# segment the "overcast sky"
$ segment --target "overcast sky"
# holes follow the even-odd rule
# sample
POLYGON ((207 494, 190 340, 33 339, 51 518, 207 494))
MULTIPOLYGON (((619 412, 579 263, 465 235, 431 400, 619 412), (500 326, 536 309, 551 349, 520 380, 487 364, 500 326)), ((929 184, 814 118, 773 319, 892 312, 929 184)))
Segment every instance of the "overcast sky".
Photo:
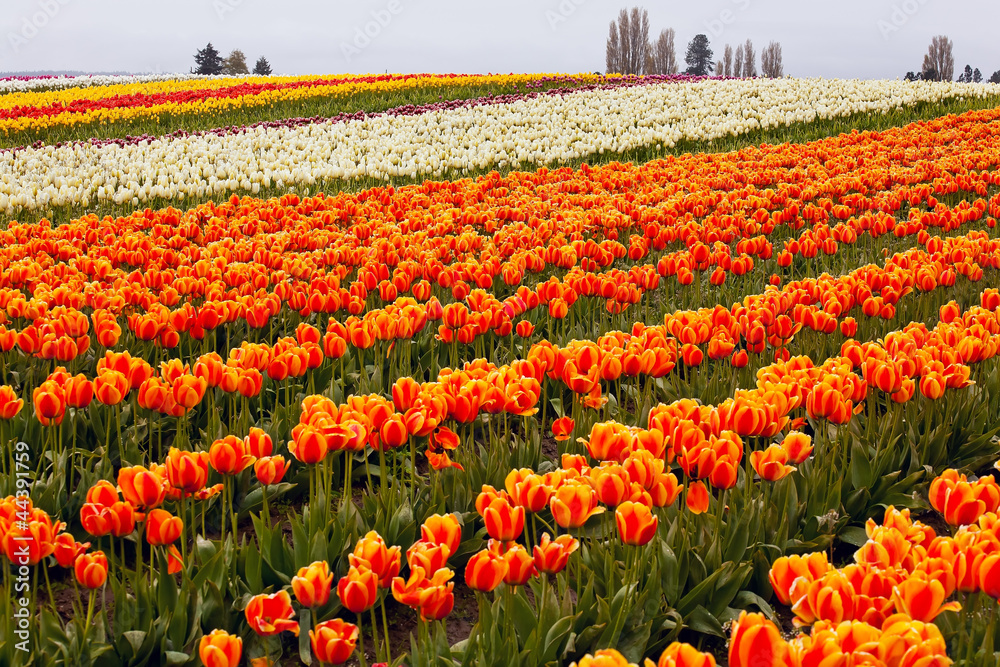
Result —
MULTIPOLYGON (((151 72, 189 71, 196 49, 211 41, 224 55, 236 47, 244 51, 251 67, 258 56, 266 55, 276 73, 409 72, 560 72, 603 71, 608 25, 622 4, 605 0, 504 0, 488 3, 465 0, 73 0, 0 0, 0 71, 69 70, 151 72)), ((987 77, 1000 68, 995 25, 1000 14, 994 0, 670 0, 648 3, 652 37, 667 26, 676 29, 678 58, 683 63, 685 45, 697 33, 707 34, 718 59, 725 44, 752 39, 758 53, 770 40, 782 43, 786 73, 796 76, 863 78, 900 78, 909 70, 918 70, 931 37, 943 33, 953 39, 957 75, 968 62, 987 77)))

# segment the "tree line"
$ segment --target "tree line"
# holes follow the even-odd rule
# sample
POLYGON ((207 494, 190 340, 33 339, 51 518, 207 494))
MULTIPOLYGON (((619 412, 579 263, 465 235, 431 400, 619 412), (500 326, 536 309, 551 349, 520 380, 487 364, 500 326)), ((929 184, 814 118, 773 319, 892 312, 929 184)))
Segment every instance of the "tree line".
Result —
MULTIPOLYGON (((250 74, 244 53, 240 49, 235 49, 224 59, 210 41, 204 49, 199 49, 194 57, 197 66, 190 71, 195 74, 237 76, 250 74)), ((269 76, 272 72, 272 68, 265 57, 261 56, 257 61, 252 74, 260 76, 269 76)))
MULTIPOLYGON (((909 81, 953 81, 955 66, 953 51, 953 42, 945 34, 933 37, 924 58, 919 72, 909 71, 904 78, 909 81)), ((954 80, 961 83, 982 83, 984 78, 979 68, 974 69, 968 63, 961 74, 954 80)), ((992 74, 988 81, 992 83, 1000 83, 1000 69, 992 74)))
MULTIPOLYGON (((621 9, 617 21, 611 21, 606 47, 606 72, 636 75, 663 75, 678 74, 679 68, 675 43, 676 34, 673 28, 662 29, 655 41, 650 41, 648 11, 643 8, 621 9)), ((750 39, 734 48, 726 43, 722 59, 715 61, 710 42, 706 34, 697 34, 688 45, 685 54, 686 75, 705 76, 714 73, 720 76, 749 78, 758 76, 754 46, 750 39)), ((770 78, 784 77, 781 45, 773 40, 761 53, 761 75, 770 78)))

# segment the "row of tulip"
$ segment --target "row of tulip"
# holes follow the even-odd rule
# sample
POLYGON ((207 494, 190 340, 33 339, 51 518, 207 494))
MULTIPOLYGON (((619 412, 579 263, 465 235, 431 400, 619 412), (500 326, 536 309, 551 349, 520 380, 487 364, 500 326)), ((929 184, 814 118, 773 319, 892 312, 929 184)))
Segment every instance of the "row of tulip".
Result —
MULTIPOLYGON (((781 378, 792 370, 791 380, 799 387, 784 399, 785 409, 805 405, 811 418, 825 418, 838 422, 844 421, 845 417, 839 413, 845 390, 851 395, 846 400, 859 400, 864 398, 864 394, 858 394, 868 383, 892 394, 892 403, 903 401, 912 396, 913 389, 903 387, 908 380, 900 371, 899 365, 908 363, 908 368, 932 378, 939 373, 943 375, 939 385, 941 389, 950 383, 950 376, 958 372, 957 388, 968 379, 968 368, 962 374, 960 365, 950 370, 923 366, 929 363, 936 363, 947 355, 942 352, 934 352, 940 344, 957 344, 960 350, 965 350, 971 341, 976 342, 977 338, 967 333, 976 331, 976 326, 985 326, 992 337, 987 339, 985 348, 978 348, 972 352, 959 351, 959 358, 968 361, 978 361, 992 356, 991 349, 995 354, 997 321, 995 313, 978 313, 974 311, 964 317, 958 317, 953 310, 942 311, 942 322, 930 336, 922 334, 916 343, 906 344, 898 337, 888 337, 897 356, 884 371, 877 361, 887 353, 873 347, 864 348, 859 361, 852 361, 853 353, 846 349, 844 359, 852 365, 864 367, 864 383, 855 375, 846 388, 836 389, 837 397, 814 398, 814 394, 826 386, 840 386, 844 381, 834 381, 830 372, 837 370, 839 362, 824 366, 824 375, 808 372, 797 377, 793 374, 809 369, 798 362, 786 369, 784 364, 778 364, 758 374, 760 384, 758 391, 763 402, 754 407, 750 394, 738 394, 736 403, 719 406, 717 419, 700 412, 699 423, 712 429, 718 428, 723 429, 732 428, 745 436, 754 437, 780 431, 782 414, 774 411, 768 407, 779 403, 773 386, 796 386, 784 384, 789 380, 781 378), (931 355, 926 358, 919 355, 907 359, 899 357, 899 350, 912 352, 919 349, 931 355), (753 415, 752 410, 764 411, 760 419, 753 415), (952 332, 954 326, 962 326, 962 333, 952 332)), ((737 454, 722 456, 720 452, 727 451, 726 446, 719 450, 712 438, 723 438, 719 442, 739 443, 739 436, 730 436, 714 430, 708 434, 709 440, 696 447, 689 436, 677 435, 680 424, 670 427, 667 420, 685 419, 691 416, 690 407, 680 403, 675 408, 662 413, 658 410, 650 413, 651 432, 660 431, 660 437, 640 436, 639 441, 643 447, 653 447, 652 451, 645 449, 647 460, 626 453, 628 445, 615 445, 621 434, 617 427, 594 426, 587 444, 589 454, 597 460, 617 459, 623 463, 628 475, 643 474, 641 470, 655 470, 655 463, 672 460, 674 455, 680 454, 681 468, 688 477, 693 479, 691 487, 686 497, 686 506, 693 512, 703 512, 709 508, 710 496, 699 478, 704 477, 723 490, 734 486, 739 478, 739 459, 742 455, 742 445, 737 444, 737 454), (727 467, 719 464, 729 462, 729 456, 737 456, 727 475, 719 472, 727 467), (712 455, 709 463, 704 454, 712 455), (672 434, 669 438, 663 435, 668 432, 672 434), (669 442, 670 449, 664 449, 669 442)), ((342 431, 343 444, 338 446, 351 450, 356 448, 348 442, 358 438, 363 448, 366 442, 380 451, 397 446, 406 440, 409 426, 422 413, 421 423, 429 423, 427 435, 444 419, 457 419, 460 423, 468 418, 455 413, 447 413, 429 420, 426 410, 432 405, 431 399, 422 399, 419 394, 408 394, 404 384, 397 383, 398 392, 393 389, 393 401, 398 409, 407 409, 401 437, 392 437, 390 442, 388 425, 400 425, 400 418, 391 418, 391 412, 380 411, 381 417, 373 417, 379 410, 380 401, 385 405, 384 399, 365 397, 350 401, 352 406, 347 412, 338 409, 331 413, 329 408, 318 409, 331 402, 306 400, 300 421, 307 428, 297 429, 289 446, 290 453, 308 465, 316 465, 325 459, 328 448, 326 440, 334 435, 328 426, 321 426, 323 419, 333 419, 342 431), (384 419, 380 426, 371 419, 384 419), (366 436, 370 434, 379 434, 373 440, 366 436), (408 406, 421 404, 416 410, 408 406), (361 428, 356 431, 352 424, 361 428)), ((185 516, 183 507, 184 497, 186 493, 200 501, 207 501, 222 492, 224 513, 232 510, 226 509, 226 499, 225 484, 211 488, 207 487, 209 465, 230 475, 237 473, 258 455, 264 463, 256 468, 258 477, 267 485, 279 482, 287 470, 283 459, 267 459, 271 455, 270 442, 261 434, 251 435, 242 454, 238 442, 227 438, 214 444, 210 453, 200 455, 191 463, 183 463, 189 455, 176 450, 172 452, 163 471, 128 468, 130 480, 137 476, 149 479, 140 486, 146 491, 153 493, 152 499, 143 500, 137 507, 147 509, 163 501, 164 495, 171 487, 179 490, 179 499, 175 491, 174 501, 181 503, 178 515, 185 516), (185 476, 193 475, 192 481, 184 481, 185 476), (150 486, 154 479, 161 480, 150 486), (169 486, 164 483, 171 479, 169 486)), ((552 517, 555 522, 567 528, 580 527, 594 514, 594 507, 591 503, 599 497, 595 493, 617 493, 617 496, 602 495, 601 501, 613 504, 622 504, 621 491, 631 487, 626 486, 621 489, 613 480, 620 479, 620 475, 602 466, 599 476, 587 475, 595 480, 595 488, 605 490, 592 492, 590 503, 576 497, 585 487, 567 486, 567 491, 562 493, 568 498, 562 501, 560 494, 529 482, 529 478, 519 474, 512 487, 512 497, 523 497, 535 507, 534 503, 540 498, 544 501, 549 494, 561 502, 552 504, 552 517), (519 491, 516 485, 523 482, 525 491, 519 491)), ((120 512, 125 511, 131 515, 132 509, 123 506, 121 510, 111 509, 122 501, 110 500, 102 504, 96 500, 97 493, 92 488, 88 495, 88 507, 94 508, 82 510, 81 517, 86 517, 83 525, 96 536, 122 530, 127 534, 134 530, 134 523, 127 521, 121 523, 120 512), (97 517, 105 517, 97 523, 97 517)), ((653 495, 649 495, 649 502, 664 506, 671 504, 681 490, 675 477, 662 471, 647 479, 648 491, 631 492, 636 499, 641 501, 645 493, 652 493, 657 489, 655 497, 662 499, 654 502, 653 495)), ((762 478, 777 480, 788 474, 791 470, 782 458, 768 450, 763 452, 756 452, 749 458, 753 468, 762 478)), ((151 523, 147 524, 147 534, 151 530, 153 535, 157 535, 158 544, 169 544, 181 537, 182 526, 168 514, 150 515, 151 523), (176 526, 167 530, 163 526, 176 526)), ((432 448, 439 447, 438 455, 454 447, 460 440, 450 429, 438 427, 431 437, 432 448)), ((794 460, 804 460, 811 453, 808 440, 803 444, 795 444, 795 437, 789 436, 781 448, 787 457, 791 451, 794 460)), ((322 485, 314 482, 315 492, 310 494, 310 508, 322 503, 322 485)), ((489 519, 493 514, 483 509, 488 531, 492 534, 491 525, 511 525, 501 519, 489 519)), ((564 457, 564 471, 576 470, 577 474, 584 474, 583 463, 568 463, 564 457)), ((993 290, 982 296, 983 305, 992 304, 995 308, 997 297, 993 290)), ((455 387, 468 385, 470 379, 467 373, 453 378, 455 387)), ((929 384, 921 379, 921 391, 929 398, 936 399, 940 394, 935 395, 928 389, 929 384)), ((561 424, 553 424, 553 429, 559 438, 567 435, 567 429, 561 424)), ((119 473, 119 488, 139 488, 135 481, 125 483, 119 473)), ((380 466, 380 479, 385 480, 388 473, 383 460, 380 466)), ((520 407, 521 414, 531 414, 531 402, 520 407)), ((174 567, 183 567, 184 557, 179 558, 174 554, 174 567)), ((557 357, 553 357, 551 367, 545 366, 550 372, 554 370, 557 357)), ((522 366, 519 372, 528 374, 532 372, 528 367, 522 366)), ((909 336, 920 334, 918 329, 907 330, 909 336)), ((513 437, 510 433, 499 436, 508 441, 513 437)), ((849 402, 844 414, 850 417, 851 407, 849 402)), ((18 541, 12 538, 7 543, 15 546, 18 541)), ((628 522, 623 519, 619 526, 629 526, 628 522)), ((695 428, 694 434, 702 433, 704 439, 704 432, 695 428)), ((429 449, 428 458, 433 462, 432 453, 429 449)), ((414 431, 413 436, 419 436, 420 431, 414 431)), ((629 435, 626 441, 631 441, 634 435, 629 435)), ((329 489, 329 476, 325 484, 329 489)), ((181 545, 188 544, 185 537, 181 545)), ((537 403, 537 393, 532 401, 537 403)), ((545 347, 537 347, 540 352, 545 347)), ((443 459, 448 460, 445 452, 443 459)), ((501 511, 499 505, 495 511, 501 511)), ((349 469, 346 474, 350 478, 349 469)))
POLYGON ((105 203, 138 205, 150 200, 174 201, 277 186, 313 187, 319 183, 371 178, 385 180, 425 177, 521 165, 563 163, 609 152, 615 155, 652 147, 672 147, 682 141, 710 141, 758 130, 865 113, 886 112, 923 103, 936 104, 954 98, 989 98, 996 95, 994 86, 928 82, 917 85, 884 81, 825 81, 809 79, 706 81, 683 85, 663 84, 622 87, 555 96, 538 96, 515 103, 479 106, 413 116, 376 115, 357 121, 312 124, 300 127, 258 128, 237 134, 157 139, 135 145, 93 145, 47 146, 0 154, 0 208, 9 213, 105 203))
POLYGON ((993 661, 989 567, 1000 488, 984 470, 996 460, 999 427, 975 416, 1000 411, 1000 311, 994 110, 883 133, 654 163, 551 171, 327 197, 251 200, 52 224, 12 225, 3 238, 0 350, 0 496, 2 591, 0 660, 16 664, 21 630, 35 664, 269 664, 295 655, 305 664, 377 661, 415 666, 509 664, 715 666, 703 643, 734 665, 870 664, 891 667, 993 661), (952 539, 909 517, 927 503, 961 530, 952 539), (789 641, 780 635, 772 598, 812 629, 789 641), (854 566, 836 569, 847 544, 858 547, 854 566))
POLYGON ((0 78, 0 94, 35 91, 122 85, 130 83, 152 83, 170 81, 209 81, 223 79, 241 80, 248 77, 227 77, 223 75, 201 75, 189 73, 164 73, 158 74, 124 75, 85 75, 73 76, 63 75, 41 76, 15 76, 0 78))
MULTIPOLYGON (((10 318, 27 317, 40 331, 47 326, 49 307, 109 309, 114 316, 129 306, 150 317, 129 318, 129 328, 142 340, 175 339, 187 333, 199 339, 221 323, 245 319, 255 329, 266 325, 285 302, 303 317, 321 313, 379 314, 370 303, 392 303, 405 294, 427 303, 465 300, 475 288, 510 294, 501 304, 508 321, 543 304, 572 315, 573 307, 604 299, 610 315, 655 298, 649 290, 671 286, 668 276, 694 288, 689 295, 669 297, 668 307, 700 306, 703 282, 707 298, 724 302, 739 298, 747 287, 761 291, 768 268, 772 285, 804 271, 820 273, 831 256, 847 253, 847 264, 875 260, 876 246, 903 249, 913 234, 932 251, 940 241, 929 232, 950 232, 965 224, 992 223, 1000 208, 998 196, 983 199, 998 180, 996 172, 961 172, 957 161, 965 154, 990 164, 992 143, 981 136, 995 114, 983 112, 956 118, 946 124, 956 135, 910 127, 861 144, 840 139, 820 141, 803 151, 780 147, 733 157, 731 167, 759 185, 744 185, 724 201, 713 195, 719 164, 699 165, 695 158, 637 168, 610 167, 485 179, 456 189, 425 186, 301 200, 295 195, 269 201, 246 199, 181 211, 148 211, 113 221, 115 234, 100 232, 107 223, 91 215, 54 228, 50 224, 11 225, 4 238, 10 263, 0 274, 5 289, 4 306, 10 318), (894 168, 933 174, 933 178, 875 191, 835 205, 832 197, 817 197, 816 187, 832 195, 846 188, 858 188, 894 168), (761 166, 780 159, 796 165, 817 165, 833 153, 844 168, 828 171, 828 180, 810 179, 810 189, 780 183, 795 176, 792 170, 761 166), (885 152, 906 150, 915 140, 924 144, 920 156, 894 163, 872 161, 885 152), (664 184, 636 199, 632 190, 651 179, 664 184), (260 307, 260 289, 273 284, 274 306, 260 307), (41 253, 64 260, 44 267, 34 259, 41 253), (529 289, 524 280, 532 274, 551 278, 529 289), (966 194, 979 196, 974 202, 943 203, 966 194), (434 226, 424 227, 432 212, 445 218, 434 226), (673 183, 682 173, 688 177, 682 192, 673 183), (175 308, 183 297, 205 302, 175 308), (366 221, 346 230, 338 226, 354 219, 366 221), (906 209, 908 219, 898 222, 892 213, 906 209), (20 291, 29 282, 35 286, 31 298, 20 291), (571 235, 585 233, 597 238, 585 242, 571 235), (198 224, 206 219, 212 222, 206 235, 198 224), (283 240, 290 233, 300 234, 294 244, 283 240)), ((885 292, 880 285, 878 309, 895 302, 902 285, 885 292)), ((477 297, 477 312, 498 302, 477 297)), ((69 325, 70 336, 77 339, 88 330, 69 325)), ((26 337, 44 345, 46 331, 26 337)))
POLYGON ((533 74, 513 75, 386 75, 319 77, 267 77, 259 79, 168 80, 154 83, 129 84, 4 95, 0 97, 0 134, 9 137, 29 133, 43 133, 52 128, 134 122, 147 118, 194 115, 210 118, 223 116, 237 110, 247 111, 284 105, 295 105, 314 98, 341 98, 355 96, 360 93, 384 96, 406 91, 423 90, 444 93, 456 89, 481 86, 505 88, 556 81, 575 86, 584 85, 598 81, 597 75, 581 75, 574 77, 552 77, 533 74))

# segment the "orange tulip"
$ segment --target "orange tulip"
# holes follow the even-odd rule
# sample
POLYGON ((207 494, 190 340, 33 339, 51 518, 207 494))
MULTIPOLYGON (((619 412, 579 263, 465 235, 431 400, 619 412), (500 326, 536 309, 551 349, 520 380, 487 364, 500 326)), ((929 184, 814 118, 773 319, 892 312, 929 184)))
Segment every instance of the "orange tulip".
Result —
POLYGON ((379 443, 380 447, 390 450, 403 446, 408 441, 409 435, 405 421, 402 415, 398 414, 393 414, 382 424, 379 430, 379 443))
POLYGON ((579 541, 569 535, 560 535, 553 541, 547 532, 542 534, 538 544, 534 546, 533 552, 534 562, 538 571, 547 574, 557 574, 565 568, 568 562, 569 556, 579 548, 579 541))
POLYGON ((427 518, 421 526, 421 536, 423 541, 433 544, 444 545, 448 548, 449 555, 456 553, 461 542, 462 528, 454 514, 441 515, 436 514, 427 518))
MULTIPOLYGON (((94 396, 94 384, 82 373, 69 379, 66 384, 66 402, 68 406, 78 409, 83 409, 89 406, 94 396)), ((2 404, 2 398, 0 398, 0 404, 2 404)))
POLYGON ((893 588, 892 598, 897 610, 908 615, 916 621, 931 622, 943 611, 957 611, 961 609, 961 605, 957 602, 942 604, 947 595, 944 587, 940 581, 911 577, 893 588))
POLYGON ((450 581, 455 574, 449 569, 443 568, 436 570, 431 578, 427 578, 425 569, 419 565, 411 567, 410 579, 406 581, 399 577, 394 578, 391 585, 392 595, 398 601, 409 606, 420 609, 421 615, 425 620, 440 620, 451 612, 454 602, 453 590, 454 584, 450 581))
POLYGON ((701 652, 689 644, 677 642, 672 642, 664 651, 655 665, 649 658, 645 662, 645 667, 716 667, 715 657, 710 654, 701 652))
POLYGON ((933 481, 930 488, 929 495, 932 507, 943 514, 946 521, 950 524, 956 526, 974 524, 987 509, 986 502, 978 497, 974 488, 966 480, 951 481, 943 475, 933 481))
POLYGON ((482 512, 489 535, 494 539, 504 542, 515 541, 522 534, 524 527, 524 508, 512 506, 507 498, 497 497, 482 512))
POLYGON ((94 394, 99 401, 105 405, 118 405, 123 399, 129 391, 128 380, 126 376, 119 372, 112 370, 106 370, 99 375, 94 381, 94 394))
POLYGON ((287 592, 283 590, 270 595, 262 594, 252 597, 245 610, 245 617, 251 628, 260 636, 269 636, 278 634, 284 631, 291 631, 298 637, 299 625, 297 621, 291 620, 295 613, 291 604, 291 598, 287 592))
POLYGON ((654 516, 648 506, 625 500, 615 511, 615 518, 620 538, 624 544, 632 546, 643 546, 651 541, 656 533, 658 525, 658 517, 654 516))
POLYGON ((978 570, 976 574, 976 579, 982 591, 996 600, 1000 600, 1000 554, 994 553, 982 559, 978 566, 978 570))
POLYGON ((514 543, 502 555, 508 566, 507 573, 504 578, 504 583, 514 586, 520 586, 524 585, 534 576, 538 574, 532 554, 527 551, 522 545, 514 543))
POLYGON ((104 507, 108 507, 120 501, 118 490, 109 482, 105 480, 100 480, 88 490, 86 496, 86 502, 90 504, 95 504, 104 507))
POLYGON ((90 543, 78 543, 70 533, 60 533, 54 541, 54 546, 53 555, 60 566, 64 568, 68 568, 73 567, 77 557, 89 548, 90 543))
POLYGON ((407 550, 406 555, 407 561, 411 568, 418 566, 429 572, 435 572, 440 569, 445 567, 448 559, 451 554, 450 548, 445 544, 437 544, 421 540, 415 543, 407 550))
POLYGON ((8 385, 4 385, 0 387, 0 419, 10 420, 19 413, 23 405, 23 399, 18 399, 13 389, 8 385))
POLYGON ((529 338, 534 332, 535 328, 533 324, 526 320, 519 320, 515 327, 515 331, 518 336, 522 338, 529 338))
POLYGON ((369 609, 377 601, 378 579, 373 571, 366 567, 367 562, 357 559, 351 566, 347 575, 338 582, 338 596, 345 607, 354 613, 359 614, 369 609))
POLYGON ((341 619, 333 619, 316 624, 314 628, 309 631, 310 642, 313 653, 320 663, 335 665, 345 663, 353 654, 359 635, 359 629, 356 625, 346 622, 341 619))
POLYGON ((535 513, 540 511, 547 506, 552 493, 551 487, 545 483, 542 476, 531 474, 511 484, 508 475, 508 486, 512 499, 515 503, 529 512, 535 513))
POLYGON ((809 457, 813 450, 812 440, 809 436, 797 431, 791 431, 783 439, 781 445, 782 449, 786 452, 788 460, 797 465, 802 463, 809 457))
POLYGON ((783 605, 791 606, 799 600, 796 591, 806 592, 800 587, 822 578, 831 568, 825 552, 816 552, 806 555, 795 555, 777 558, 769 571, 769 579, 777 598, 783 605))
POLYGON ((637 667, 634 663, 630 663, 621 653, 614 649, 603 649, 596 651, 593 655, 587 654, 578 662, 571 663, 570 667, 637 667))
POLYGON ((784 667, 787 663, 788 646, 781 636, 776 626, 761 614, 743 611, 732 628, 728 654, 729 667, 784 667))
POLYGON ((271 437, 261 428, 251 427, 247 436, 244 439, 245 446, 250 455, 258 459, 272 455, 273 449, 273 443, 271 437))
POLYGON ((590 458, 600 461, 614 460, 619 462, 624 459, 626 449, 631 443, 631 438, 628 429, 624 425, 613 422, 604 422, 593 425, 587 447, 590 458))
POLYGON ((773 444, 763 451, 758 450, 751 452, 750 459, 752 467, 762 479, 773 482, 780 480, 796 468, 786 465, 788 454, 786 450, 778 445, 773 444))
POLYGON ((314 427, 298 425, 292 431, 293 440, 288 443, 288 447, 293 456, 301 462, 309 465, 318 463, 326 457, 328 450, 328 442, 324 434, 314 427))
POLYGON ((810 625, 819 620, 837 623, 854 618, 858 597, 850 581, 842 571, 830 570, 821 578, 810 583, 792 608, 797 617, 792 621, 797 625, 810 625))
POLYGON ((599 501, 610 507, 616 507, 630 496, 631 490, 631 480, 622 466, 613 463, 590 469, 591 483, 595 490, 599 501))
POLYGON ((686 504, 689 510, 695 514, 700 514, 708 510, 710 501, 710 496, 707 488, 702 481, 696 481, 690 485, 686 499, 686 504))
POLYGON ((222 629, 216 629, 202 637, 199 643, 199 655, 204 667, 238 667, 242 656, 242 638, 231 635, 222 629))
POLYGON ((148 513, 146 520, 146 540, 152 546, 161 546, 171 544, 181 536, 183 529, 183 522, 181 518, 175 517, 165 510, 159 509, 154 509, 148 513))
POLYGON ((306 607, 317 607, 325 605, 329 599, 334 578, 326 561, 317 561, 307 566, 299 569, 297 575, 292 578, 291 583, 294 594, 299 603, 306 607))
POLYGON ((222 475, 235 475, 254 463, 255 457, 248 452, 244 440, 232 435, 228 435, 221 439, 214 441, 208 453, 210 466, 222 475))
POLYGON ((185 409, 190 409, 196 406, 202 399, 207 389, 208 385, 207 380, 191 375, 182 375, 172 382, 172 393, 174 400, 177 404, 185 409))
POLYGON ((56 426, 62 423, 65 413, 66 404, 63 389, 53 382, 47 380, 34 390, 32 396, 36 417, 43 426, 56 426))
POLYGON ((474 590, 484 592, 492 592, 503 580, 507 576, 509 568, 505 558, 485 548, 473 556, 469 561, 466 568, 465 575, 467 585, 474 590))
POLYGON ((96 589, 102 587, 105 583, 107 579, 108 569, 108 562, 106 557, 102 551, 80 554, 76 559, 74 565, 74 573, 78 582, 87 589, 96 589))
POLYGON ((568 440, 572 433, 574 426, 574 421, 568 417, 561 417, 552 422, 552 431, 554 438, 557 442, 562 442, 568 440))
MULTIPOLYGON (((359 565, 363 560, 378 577, 380 587, 387 588, 391 583, 392 579, 398 575, 401 567, 400 546, 387 547, 380 535, 374 531, 370 531, 359 540, 349 558, 351 565, 359 565)), ((456 550, 458 543, 456 540, 455 546, 456 550)), ((424 540, 428 539, 424 533, 424 540)))
POLYGON ((143 509, 150 509, 158 506, 163 502, 166 492, 165 480, 157 473, 140 466, 120 468, 118 475, 118 488, 125 499, 135 507, 143 509))
POLYGON ((267 486, 280 483, 289 467, 283 456, 268 456, 258 459, 254 465, 255 474, 258 480, 262 485, 267 486))
POLYGON ((604 508, 599 506, 597 496, 592 487, 584 483, 565 483, 556 490, 550 500, 549 505, 556 523, 563 528, 577 528, 583 525, 593 516, 604 512, 604 508))
POLYGON ((209 456, 208 452, 186 452, 171 446, 167 456, 166 465, 167 480, 172 487, 186 494, 192 494, 204 488, 208 479, 209 456))
POLYGON ((654 477, 653 482, 649 490, 653 506, 658 507, 667 507, 671 506, 684 488, 684 485, 679 485, 677 477, 672 473, 658 474, 654 477))

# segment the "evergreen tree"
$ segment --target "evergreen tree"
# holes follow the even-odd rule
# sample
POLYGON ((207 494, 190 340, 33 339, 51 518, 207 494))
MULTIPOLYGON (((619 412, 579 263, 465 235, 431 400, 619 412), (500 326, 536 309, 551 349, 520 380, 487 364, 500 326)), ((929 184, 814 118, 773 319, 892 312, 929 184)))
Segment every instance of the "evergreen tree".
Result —
POLYGON ((983 79, 982 74, 978 68, 976 68, 973 73, 972 82, 977 83, 981 83, 983 79))
POLYGON ((253 73, 254 75, 263 76, 268 76, 272 74, 272 69, 269 63, 265 57, 261 56, 257 61, 253 73))
POLYGON ((705 34, 698 34, 693 38, 689 44, 686 52, 685 61, 688 66, 686 73, 690 75, 699 76, 706 76, 712 73, 714 69, 713 55, 708 38, 705 34))
POLYGON ((991 76, 989 80, 990 83, 996 83, 1000 84, 1000 70, 996 70, 991 76))
POLYGON ((211 75, 217 75, 222 73, 223 69, 223 60, 218 52, 210 42, 206 47, 197 51, 195 58, 197 67, 192 72, 196 74, 211 75))

